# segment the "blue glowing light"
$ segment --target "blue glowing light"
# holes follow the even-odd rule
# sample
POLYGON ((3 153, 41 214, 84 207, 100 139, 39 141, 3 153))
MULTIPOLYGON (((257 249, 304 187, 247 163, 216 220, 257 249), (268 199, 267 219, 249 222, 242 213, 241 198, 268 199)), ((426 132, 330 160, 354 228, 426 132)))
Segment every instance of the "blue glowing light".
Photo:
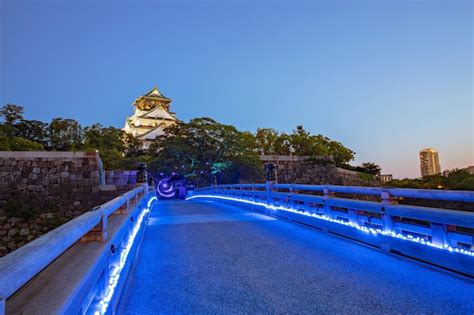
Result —
POLYGON ((265 207, 266 209, 273 210, 285 211, 315 218, 347 226, 372 235, 382 235, 404 240, 447 251, 466 255, 474 257, 474 251, 467 250, 462 248, 454 247, 447 245, 439 245, 426 240, 422 237, 410 235, 406 235, 389 231, 384 231, 380 229, 369 228, 352 222, 347 222, 339 219, 335 219, 321 214, 317 214, 305 211, 300 211, 293 208, 272 205, 262 202, 258 202, 240 198, 212 195, 193 195, 185 199, 188 200, 199 198, 219 199, 222 200, 234 201, 248 204, 265 207))
POLYGON ((149 213, 151 205, 157 198, 155 197, 151 197, 146 206, 139 215, 135 225, 132 230, 124 247, 120 255, 120 258, 118 262, 112 269, 109 276, 108 283, 105 296, 100 300, 99 305, 99 309, 93 314, 98 315, 104 314, 106 313, 114 293, 120 277, 122 269, 123 269, 127 260, 130 251, 133 245, 135 239, 141 227, 142 222, 145 216, 149 213))

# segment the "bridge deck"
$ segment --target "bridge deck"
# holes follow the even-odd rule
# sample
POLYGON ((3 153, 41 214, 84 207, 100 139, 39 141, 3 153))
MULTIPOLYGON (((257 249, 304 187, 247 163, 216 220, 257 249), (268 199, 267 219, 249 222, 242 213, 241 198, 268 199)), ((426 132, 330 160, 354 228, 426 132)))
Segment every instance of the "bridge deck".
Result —
POLYGON ((474 284, 454 276, 329 235, 293 224, 217 203, 187 201, 183 202, 163 202, 153 209, 135 265, 130 275, 120 310, 126 314, 181 313, 277 313, 371 314, 472 314, 474 310, 474 284))

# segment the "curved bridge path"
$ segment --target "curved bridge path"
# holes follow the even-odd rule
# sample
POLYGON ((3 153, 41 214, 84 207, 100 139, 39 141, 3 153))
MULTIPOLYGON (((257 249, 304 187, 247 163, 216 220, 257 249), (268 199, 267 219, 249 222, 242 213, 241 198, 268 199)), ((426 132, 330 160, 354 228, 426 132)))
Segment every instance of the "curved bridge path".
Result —
POLYGON ((119 311, 128 314, 183 313, 306 313, 329 314, 474 314, 474 283, 461 278, 330 235, 290 223, 218 203, 191 201, 159 202, 152 212, 138 254, 134 267, 130 274, 119 311))

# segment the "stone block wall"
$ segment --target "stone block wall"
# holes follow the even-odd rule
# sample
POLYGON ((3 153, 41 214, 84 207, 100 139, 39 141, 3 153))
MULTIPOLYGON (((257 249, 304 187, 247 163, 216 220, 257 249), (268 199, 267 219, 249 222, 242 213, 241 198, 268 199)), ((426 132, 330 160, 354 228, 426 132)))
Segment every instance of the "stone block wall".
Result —
POLYGON ((0 151, 0 257, 34 239, 54 228, 133 188, 134 184, 121 183, 105 185, 105 175, 100 158, 96 152, 20 152, 0 151))
POLYGON ((380 182, 376 179, 369 176, 365 176, 357 172, 352 171, 336 167, 332 156, 292 156, 270 155, 259 156, 263 164, 270 163, 277 165, 277 177, 278 183, 319 184, 343 185, 354 186, 380 186, 380 182))
POLYGON ((126 171, 121 170, 117 171, 105 171, 105 177, 107 186, 108 185, 121 185, 136 184, 136 179, 137 171, 135 170, 128 170, 126 171))

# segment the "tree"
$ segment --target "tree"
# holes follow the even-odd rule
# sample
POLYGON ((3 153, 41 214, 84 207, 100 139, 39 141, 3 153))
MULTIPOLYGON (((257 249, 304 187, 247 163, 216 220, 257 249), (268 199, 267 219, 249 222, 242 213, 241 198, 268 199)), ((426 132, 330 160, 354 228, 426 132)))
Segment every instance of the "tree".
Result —
POLYGON ((125 154, 125 149, 126 149, 124 141, 125 133, 123 130, 113 127, 108 127, 104 128, 99 124, 94 124, 94 125, 84 128, 84 148, 88 149, 103 150, 114 150, 122 154, 125 154))
POLYGON ((15 125, 14 132, 17 137, 20 137, 43 145, 47 145, 48 139, 48 124, 37 120, 28 120, 22 119, 15 125))
POLYGON ((274 146, 273 154, 280 155, 291 155, 292 153, 291 138, 288 134, 284 133, 280 133, 275 141, 274 146))
POLYGON ((374 163, 370 162, 365 162, 358 166, 353 166, 346 163, 342 165, 343 168, 358 172, 359 172, 372 175, 379 175, 381 171, 381 167, 378 165, 374 163))
POLYGON ((103 127, 99 124, 94 124, 94 125, 84 128, 84 145, 82 149, 86 150, 97 149, 106 169, 135 169, 138 162, 144 162, 150 158, 144 155, 141 149, 141 142, 136 138, 131 135, 127 134, 122 130, 114 127, 103 127))
POLYGON ((322 135, 311 135, 302 125, 298 125, 289 135, 285 133, 277 133, 274 129, 266 128, 258 128, 255 136, 256 150, 257 154, 268 155, 272 154, 281 155, 309 156, 328 155, 332 155, 334 162, 337 166, 343 166, 354 159, 354 152, 340 143, 322 135))
POLYGON ((14 151, 40 151, 44 150, 44 146, 42 144, 19 137, 11 137, 9 140, 9 150, 14 151))
POLYGON ((190 180, 199 185, 211 184, 216 177, 222 183, 237 182, 241 180, 246 180, 250 178, 262 180, 261 172, 255 171, 262 167, 255 151, 254 138, 247 132, 240 132, 233 126, 222 124, 210 118, 196 118, 187 123, 179 123, 166 129, 164 135, 160 137, 152 144, 151 148, 153 155, 149 168, 156 172, 171 172, 175 171, 185 175, 190 180))
POLYGON ((309 156, 314 155, 318 152, 315 152, 313 142, 309 132, 304 129, 302 125, 298 125, 293 131, 290 137, 291 146, 293 154, 299 156, 309 156))
POLYGON ((0 151, 10 151, 11 149, 10 145, 9 138, 5 133, 4 131, 3 133, 3 128, 0 128, 0 151))
POLYGON ((335 141, 330 141, 329 144, 328 151, 330 155, 332 155, 335 162, 336 166, 343 166, 343 165, 348 163, 352 160, 354 159, 355 152, 346 147, 340 143, 335 141))
POLYGON ((61 151, 77 150, 82 146, 83 132, 82 128, 78 122, 72 119, 54 118, 49 125, 48 129, 49 137, 49 144, 51 149, 61 151))
POLYGON ((474 191, 474 175, 470 174, 464 170, 451 170, 444 174, 440 174, 429 176, 424 177, 420 179, 397 179, 393 180, 385 184, 393 187, 408 188, 431 189, 440 189, 461 190, 474 191))
POLYGON ((268 128, 258 128, 255 137, 256 151, 261 155, 269 155, 276 154, 275 151, 275 145, 278 138, 278 134, 274 129, 268 128))
POLYGON ((9 125, 13 125, 23 118, 24 108, 21 106, 13 104, 7 104, 1 108, 0 111, 0 117, 4 118, 5 123, 9 125))
POLYGON ((94 149, 98 150, 102 148, 103 144, 102 133, 102 128, 101 124, 97 123, 90 126, 84 128, 84 149, 89 150, 94 149))
POLYGON ((0 109, 0 117, 3 117, 4 122, 0 124, 0 150, 26 151, 35 150, 44 150, 45 138, 44 128, 47 125, 39 121, 31 121, 23 119, 24 110, 22 106, 11 104, 7 104, 0 109))
POLYGON ((126 156, 131 157, 137 157, 143 155, 144 153, 142 149, 142 145, 141 141, 132 135, 131 134, 123 133, 123 138, 125 149, 126 156))
POLYGON ((362 163, 360 167, 362 172, 363 172, 374 175, 379 175, 381 171, 381 167, 378 165, 374 163, 370 162, 364 162, 366 163, 362 163))

